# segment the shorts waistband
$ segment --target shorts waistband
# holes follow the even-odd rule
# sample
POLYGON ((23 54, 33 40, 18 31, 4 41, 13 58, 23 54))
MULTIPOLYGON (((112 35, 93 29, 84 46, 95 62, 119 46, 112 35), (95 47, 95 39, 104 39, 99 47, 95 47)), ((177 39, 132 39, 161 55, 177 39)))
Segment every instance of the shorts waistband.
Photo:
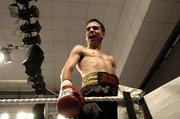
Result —
POLYGON ((119 80, 117 76, 113 74, 111 74, 104 72, 95 72, 88 74, 83 77, 82 80, 82 88, 89 85, 100 84, 106 84, 114 86, 118 86, 119 84, 119 80))

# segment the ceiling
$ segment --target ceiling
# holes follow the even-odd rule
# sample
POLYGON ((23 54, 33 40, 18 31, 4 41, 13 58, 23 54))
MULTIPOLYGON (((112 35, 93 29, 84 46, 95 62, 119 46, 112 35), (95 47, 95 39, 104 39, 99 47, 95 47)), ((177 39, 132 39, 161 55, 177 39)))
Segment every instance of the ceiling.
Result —
MULTIPOLYGON (((107 30, 102 49, 105 52, 114 56, 117 64, 117 75, 120 77, 120 84, 138 88, 142 83, 152 65, 168 38, 180 17, 179 10, 180 12, 180 0, 38 0, 37 2, 33 1, 31 3, 36 5, 40 12, 39 21, 42 27, 40 34, 42 42, 40 46, 44 52, 45 58, 41 68, 42 68, 42 73, 48 89, 54 92, 58 92, 60 83, 59 75, 71 49, 72 49, 74 45, 79 44, 86 45, 85 38, 85 25, 88 20, 92 18, 97 18, 103 22, 107 30)), ((25 68, 21 63, 25 58, 28 48, 21 48, 12 50, 11 56, 14 61, 10 64, 0 64, 0 98, 12 96, 7 96, 9 92, 15 92, 14 95, 19 95, 24 94, 25 91, 32 91, 31 86, 27 84, 27 79, 28 77, 25 73, 25 68)), ((18 28, 23 22, 22 20, 18 20, 10 16, 8 6, 14 2, 11 0, 0 0, 0 47, 5 46, 8 44, 12 44, 15 46, 21 46, 22 42, 23 34, 19 32, 18 28)), ((81 79, 79 74, 75 68, 73 73, 72 80, 75 87, 79 88, 81 79)))

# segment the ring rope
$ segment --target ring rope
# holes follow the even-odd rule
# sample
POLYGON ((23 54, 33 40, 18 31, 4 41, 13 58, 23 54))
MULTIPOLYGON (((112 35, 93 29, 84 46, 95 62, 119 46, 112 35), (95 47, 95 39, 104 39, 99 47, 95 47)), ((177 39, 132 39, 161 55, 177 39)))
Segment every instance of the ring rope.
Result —
MULTIPOLYGON (((59 98, 33 98, 35 99, 31 98, 33 99, 0 99, 0 104, 33 104, 48 103, 57 103, 58 99, 59 98)), ((85 101, 89 102, 94 101, 100 102, 105 101, 119 101, 117 102, 121 101, 120 102, 124 100, 123 97, 117 96, 108 96, 110 97, 106 96, 108 97, 85 97, 85 101)), ((132 97, 133 102, 137 102, 137 101, 139 97, 132 97)))

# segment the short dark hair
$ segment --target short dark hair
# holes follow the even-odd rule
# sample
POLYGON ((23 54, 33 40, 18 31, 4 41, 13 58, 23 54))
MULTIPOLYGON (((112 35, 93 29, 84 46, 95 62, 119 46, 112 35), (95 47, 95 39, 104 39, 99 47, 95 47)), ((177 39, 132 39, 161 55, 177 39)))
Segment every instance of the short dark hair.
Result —
POLYGON ((105 28, 103 24, 103 23, 96 19, 91 19, 85 24, 87 25, 92 22, 98 22, 96 23, 100 24, 101 29, 104 33, 105 32, 105 28))

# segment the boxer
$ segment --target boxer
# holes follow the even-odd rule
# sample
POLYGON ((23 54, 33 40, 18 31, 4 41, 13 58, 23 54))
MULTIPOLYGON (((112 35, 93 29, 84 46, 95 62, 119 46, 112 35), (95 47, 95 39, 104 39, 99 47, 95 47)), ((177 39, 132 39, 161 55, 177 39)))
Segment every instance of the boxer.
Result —
MULTIPOLYGON (((77 45, 73 47, 67 60, 61 72, 60 79, 61 79, 60 92, 59 99, 57 104, 58 108, 58 112, 66 117, 73 117, 77 119, 117 119, 117 106, 116 102, 84 102, 83 96, 116 96, 118 88, 119 81, 116 75, 116 65, 113 57, 101 51, 102 42, 105 36, 105 28, 103 24, 99 20, 95 19, 90 19, 86 25, 86 29, 85 33, 87 44, 87 48, 81 45, 77 45), (75 67, 76 67, 80 74, 82 78, 82 87, 80 92, 75 89, 74 88, 71 82, 72 78, 72 73, 75 67)), ((81 80, 79 79, 73 79, 76 80, 81 80)), ((106 40, 111 40, 110 38, 106 40)))

